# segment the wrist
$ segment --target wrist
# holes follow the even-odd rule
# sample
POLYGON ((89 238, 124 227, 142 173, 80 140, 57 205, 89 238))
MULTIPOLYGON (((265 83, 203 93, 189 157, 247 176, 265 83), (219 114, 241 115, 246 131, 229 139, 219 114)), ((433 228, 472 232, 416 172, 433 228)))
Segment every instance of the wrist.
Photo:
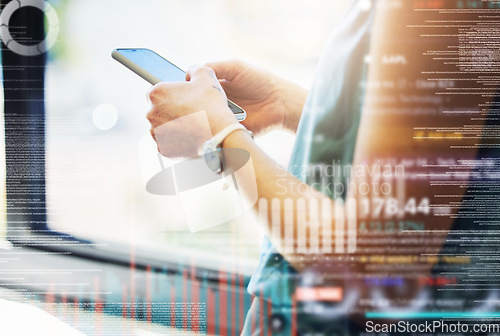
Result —
POLYGON ((242 124, 238 123, 234 123, 228 125, 218 133, 214 135, 211 139, 206 141, 202 146, 200 151, 200 155, 202 155, 206 162, 209 168, 215 173, 219 174, 226 170, 225 157, 223 153, 223 145, 226 139, 234 133, 241 131, 243 131, 251 136, 253 134, 247 130, 242 124))
POLYGON ((223 129, 232 124, 238 123, 238 122, 236 118, 230 109, 227 106, 222 113, 212 113, 209 120, 210 128, 212 136, 214 136, 223 130, 223 129))
POLYGON ((283 104, 284 108, 283 122, 282 127, 294 132, 297 130, 298 125, 302 112, 307 96, 308 92, 307 90, 293 83, 289 83, 289 87, 284 96, 283 104))
POLYGON ((245 149, 249 147, 245 146, 250 143, 255 144, 252 133, 250 131, 246 130, 239 130, 234 132, 233 132, 227 136, 224 140, 221 145, 221 148, 240 148, 245 149))

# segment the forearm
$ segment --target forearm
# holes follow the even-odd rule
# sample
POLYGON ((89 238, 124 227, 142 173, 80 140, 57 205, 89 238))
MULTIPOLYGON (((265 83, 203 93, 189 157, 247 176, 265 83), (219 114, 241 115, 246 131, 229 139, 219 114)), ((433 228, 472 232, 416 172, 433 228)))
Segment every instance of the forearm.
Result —
POLYGON ((285 92, 283 102, 284 110, 283 127, 293 132, 296 132, 298 125, 302 112, 307 96, 308 92, 307 90, 287 80, 283 80, 283 86, 287 88, 282 90, 285 92))
MULTIPOLYGON (((287 260, 297 267, 294 262, 301 253, 301 246, 305 247, 310 238, 318 240, 327 233, 326 241, 332 241, 332 232, 334 227, 331 214, 334 204, 332 200, 299 180, 269 158, 254 142, 245 132, 234 132, 223 142, 223 148, 238 148, 249 151, 255 175, 255 181, 247 181, 254 176, 242 176, 243 183, 238 182, 241 191, 246 194, 252 193, 251 183, 256 183, 258 193, 256 207, 259 211, 260 222, 273 244, 287 260), (326 217, 322 215, 326 208, 330 210, 326 217), (297 235, 297 239, 292 238, 297 235)), ((232 166, 231 157, 227 157, 225 161, 228 166, 232 166)))

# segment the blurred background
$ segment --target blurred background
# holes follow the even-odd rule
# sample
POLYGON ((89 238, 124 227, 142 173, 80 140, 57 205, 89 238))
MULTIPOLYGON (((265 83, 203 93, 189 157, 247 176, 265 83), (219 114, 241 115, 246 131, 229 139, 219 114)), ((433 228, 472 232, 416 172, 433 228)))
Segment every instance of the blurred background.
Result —
MULTIPOLYGON (((146 93, 150 85, 112 59, 110 55, 114 48, 150 48, 184 69, 190 65, 231 58, 238 58, 268 69, 307 88, 313 79, 315 67, 323 45, 350 1, 311 0, 306 2, 297 0, 182 0, 105 0, 50 1, 59 16, 59 38, 49 53, 46 76, 47 200, 49 228, 100 243, 117 243, 130 245, 148 252, 176 253, 195 258, 201 255, 229 268, 252 269, 256 264, 262 232, 250 215, 243 215, 233 221, 196 233, 189 232, 181 202, 176 196, 156 196, 146 192, 145 184, 151 176, 160 171, 155 145, 149 135, 149 125, 144 116, 148 109, 146 93)), ((295 136, 282 131, 273 131, 256 140, 275 159, 286 167, 295 136)), ((211 197, 209 202, 219 202, 211 197)))

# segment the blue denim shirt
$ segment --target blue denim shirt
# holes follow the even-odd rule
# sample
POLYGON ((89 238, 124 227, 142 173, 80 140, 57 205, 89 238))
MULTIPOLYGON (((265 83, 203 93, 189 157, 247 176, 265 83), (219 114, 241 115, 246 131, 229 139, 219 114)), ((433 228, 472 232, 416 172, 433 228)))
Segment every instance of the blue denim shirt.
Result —
MULTIPOLYGON (((293 154, 290 162, 289 171, 304 182, 308 183, 307 168, 310 165, 339 163, 348 164, 352 162, 353 155, 363 99, 363 82, 367 72, 367 59, 370 37, 370 30, 374 15, 374 9, 361 9, 358 2, 354 2, 335 32, 330 38, 322 54, 312 88, 307 99, 299 125, 293 154)), ((295 289, 295 283, 300 280, 300 276, 282 256, 275 249, 266 237, 262 245, 260 263, 250 282, 248 289, 251 294, 271 302, 275 309, 281 308, 288 311, 292 304, 292 295, 295 289)), ((324 191, 330 198, 334 196, 324 191)))
MULTIPOLYGON (((352 163, 363 103, 364 95, 364 82, 368 69, 371 34, 375 13, 374 7, 364 11, 359 5, 360 1, 355 3, 328 42, 321 58, 314 83, 305 105, 297 133, 297 139, 289 170, 303 182, 313 185, 310 174, 310 168, 319 165, 348 165, 352 163)), ((456 299, 465 305, 459 309, 475 312, 498 312, 497 302, 500 295, 500 277, 488 271, 488 283, 468 285, 466 278, 480 269, 497 269, 498 258, 493 257, 487 261, 481 259, 483 254, 494 255, 498 250, 498 245, 484 244, 482 238, 477 238, 474 232, 490 230, 493 237, 500 228, 498 217, 498 197, 480 199, 484 208, 493 209, 491 213, 483 213, 489 224, 479 228, 475 221, 466 216, 458 218, 451 230, 463 231, 472 230, 467 236, 472 238, 462 245, 460 240, 451 239, 443 246, 443 250, 454 250, 457 255, 466 254, 468 250, 473 250, 470 263, 452 265, 437 263, 432 271, 434 276, 444 269, 448 272, 455 272, 459 282, 465 279, 458 291, 452 290, 446 291, 433 288, 423 288, 422 293, 428 293, 436 302, 442 299, 456 299)), ((272 335, 291 335, 290 328, 294 308, 292 299, 296 288, 307 282, 307 277, 318 275, 314 269, 299 273, 278 253, 269 240, 264 239, 260 263, 247 289, 258 298, 259 306, 252 309, 251 314, 258 314, 266 322, 258 325, 259 330, 253 334, 264 334, 273 324, 273 319, 277 313, 282 327, 276 332, 272 330, 272 335), (270 315, 268 306, 273 309, 270 315)), ((367 330, 358 329, 345 318, 349 314, 346 309, 334 317, 322 318, 315 308, 322 308, 314 302, 302 305, 308 308, 298 321, 302 334, 343 335, 356 335, 367 330)), ((478 152, 478 159, 487 158, 499 161, 498 147, 498 138, 494 139, 495 145, 490 144, 481 148, 478 152)), ((490 187, 479 184, 471 186, 470 194, 483 191, 490 187)), ((333 199, 344 195, 334 195, 328 190, 319 190, 333 199)), ((497 119, 491 118, 486 125, 498 125, 497 119)), ((496 106, 500 100, 498 90, 494 100, 496 106)), ((492 177, 492 182, 498 183, 496 179, 492 177)))

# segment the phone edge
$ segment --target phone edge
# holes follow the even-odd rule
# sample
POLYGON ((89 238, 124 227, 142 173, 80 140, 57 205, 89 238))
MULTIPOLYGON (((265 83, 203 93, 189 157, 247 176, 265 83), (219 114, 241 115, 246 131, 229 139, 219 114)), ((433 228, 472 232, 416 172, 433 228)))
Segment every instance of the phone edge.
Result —
MULTIPOLYGON (((153 85, 154 85, 162 81, 161 80, 133 62, 118 51, 121 49, 140 49, 149 50, 154 53, 156 53, 153 50, 145 48, 114 48, 111 54, 112 58, 114 59, 148 82, 153 85)), ((229 107, 233 113, 233 114, 239 122, 245 120, 247 115, 245 110, 240 106, 229 99, 226 100, 231 104, 240 110, 240 111, 236 113, 229 107)), ((181 68, 167 60, 169 62, 184 72, 181 68)))
MULTIPOLYGON (((153 85, 158 84, 161 80, 133 62, 119 52, 119 50, 125 48, 117 48, 112 51, 111 55, 113 59, 114 59, 148 82, 153 85)), ((145 48, 126 48, 129 49, 143 49, 150 50, 145 48)))

